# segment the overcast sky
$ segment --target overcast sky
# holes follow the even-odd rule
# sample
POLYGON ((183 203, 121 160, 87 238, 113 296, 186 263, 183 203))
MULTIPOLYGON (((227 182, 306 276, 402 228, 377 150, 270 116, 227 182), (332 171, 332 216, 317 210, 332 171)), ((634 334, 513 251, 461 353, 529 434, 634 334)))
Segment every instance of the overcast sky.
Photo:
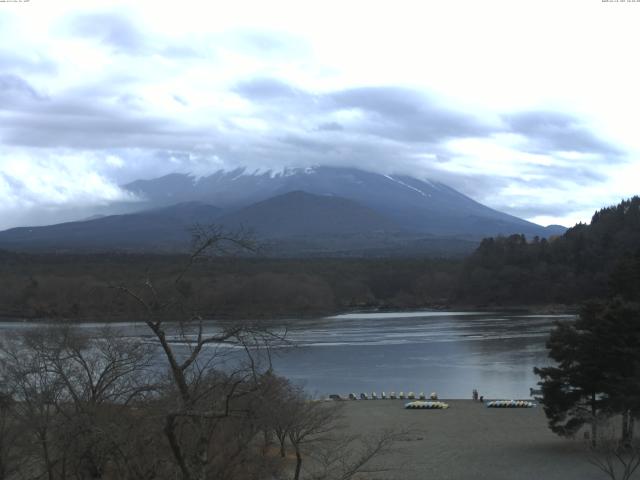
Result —
POLYGON ((462 1, 267 1, 197 2, 32 0, 0 3, 0 228, 59 221, 91 208, 128 198, 118 184, 177 171, 205 175, 221 168, 241 166, 263 169, 324 164, 349 166, 440 180, 485 204, 541 224, 588 222, 594 210, 640 192, 640 68, 637 61, 640 42, 640 3, 611 3, 600 0, 462 1))

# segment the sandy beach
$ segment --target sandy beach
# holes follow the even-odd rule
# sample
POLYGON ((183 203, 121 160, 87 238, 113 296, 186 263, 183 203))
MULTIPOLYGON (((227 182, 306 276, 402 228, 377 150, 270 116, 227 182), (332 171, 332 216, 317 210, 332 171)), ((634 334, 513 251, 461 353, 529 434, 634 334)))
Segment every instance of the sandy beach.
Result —
POLYGON ((427 479, 556 480, 594 480, 607 477, 588 462, 583 439, 569 440, 558 437, 548 429, 542 407, 510 409, 487 408, 483 404, 469 400, 445 400, 451 407, 445 410, 404 410, 404 400, 354 401, 345 401, 344 419, 350 431, 368 434, 381 429, 402 428, 413 430, 383 462, 400 469, 382 474, 378 478, 393 478, 410 480, 427 479))

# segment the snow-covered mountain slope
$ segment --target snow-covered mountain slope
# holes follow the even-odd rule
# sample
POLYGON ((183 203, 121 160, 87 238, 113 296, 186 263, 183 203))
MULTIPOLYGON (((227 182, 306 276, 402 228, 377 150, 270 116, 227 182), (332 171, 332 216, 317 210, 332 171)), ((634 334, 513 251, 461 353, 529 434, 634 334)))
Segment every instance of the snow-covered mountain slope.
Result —
POLYGON ((545 236, 558 233, 519 218, 489 208, 439 182, 428 181, 406 176, 386 175, 350 168, 317 167, 302 169, 287 169, 277 172, 251 172, 245 169, 238 169, 231 171, 219 171, 207 177, 196 178, 188 175, 174 174, 151 180, 138 180, 123 187, 143 198, 149 208, 189 201, 200 201, 227 209, 237 209, 279 195, 295 191, 302 191, 317 195, 331 195, 352 200, 383 215, 404 230, 413 232, 447 236, 456 235, 475 238, 491 235, 518 233, 545 236))

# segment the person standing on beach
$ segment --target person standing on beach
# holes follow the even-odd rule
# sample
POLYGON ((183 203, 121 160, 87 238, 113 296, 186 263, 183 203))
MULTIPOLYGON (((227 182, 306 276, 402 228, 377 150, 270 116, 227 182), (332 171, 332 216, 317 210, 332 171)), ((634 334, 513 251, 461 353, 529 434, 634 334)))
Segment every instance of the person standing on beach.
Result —
POLYGON ((478 393, 477 389, 474 388, 472 392, 472 397, 473 401, 478 401, 478 393))

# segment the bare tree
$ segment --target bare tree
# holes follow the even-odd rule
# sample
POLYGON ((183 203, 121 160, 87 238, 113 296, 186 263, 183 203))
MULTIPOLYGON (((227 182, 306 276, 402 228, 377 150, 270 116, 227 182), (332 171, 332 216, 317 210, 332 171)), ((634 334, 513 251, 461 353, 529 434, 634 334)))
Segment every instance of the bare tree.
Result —
POLYGON ((2 353, 2 378, 7 390, 15 400, 14 417, 29 439, 22 453, 31 466, 31 470, 42 469, 42 475, 50 480, 58 478, 58 468, 64 458, 64 449, 55 443, 54 436, 60 424, 57 413, 59 404, 64 400, 64 386, 60 379, 51 373, 45 355, 41 352, 25 348, 25 343, 18 336, 3 340, 1 347, 2 353))
POLYGON ((346 427, 342 415, 345 405, 338 402, 326 402, 314 400, 307 395, 301 387, 292 384, 286 379, 268 373, 265 377, 265 382, 268 386, 263 393, 263 413, 268 421, 263 426, 270 429, 278 440, 280 456, 285 459, 287 442, 291 446, 295 454, 295 462, 292 474, 293 480, 298 480, 305 477, 317 480, 348 480, 361 473, 385 472, 391 469, 390 464, 376 464, 375 460, 390 451, 394 444, 410 432, 393 430, 377 432, 368 437, 346 433, 346 427))
POLYGON ((300 395, 296 400, 294 404, 290 406, 291 410, 290 414, 291 420, 288 426, 288 436, 296 455, 296 463, 294 476, 294 480, 299 480, 301 471, 303 458, 303 449, 307 444, 321 440, 323 436, 331 432, 335 427, 335 423, 338 417, 341 405, 336 403, 328 404, 315 401, 310 401, 300 395))
POLYGON ((602 422, 598 429, 599 435, 595 446, 592 442, 589 446, 587 460, 593 465, 604 473, 612 480, 629 480, 637 469, 640 467, 640 440, 631 438, 625 438, 621 439, 613 427, 610 421, 602 422))
POLYGON ((370 475, 399 469, 397 465, 393 465, 388 462, 380 462, 381 458, 393 451, 396 443, 404 438, 410 432, 404 431, 385 430, 368 437, 361 435, 334 435, 327 441, 319 443, 310 453, 314 461, 315 471, 309 476, 314 480, 349 480, 360 474, 370 475))
POLYGON ((295 452, 296 460, 293 479, 298 480, 302 477, 303 456, 305 455, 310 459, 310 466, 307 470, 307 476, 314 480, 348 480, 359 474, 368 474, 384 472, 396 467, 389 464, 376 464, 375 460, 390 452, 395 443, 404 437, 409 432, 390 430, 378 432, 368 437, 358 434, 346 434, 341 420, 343 404, 322 402, 311 400, 299 390, 293 404, 289 401, 288 406, 290 420, 287 426, 289 440, 295 452))
POLYGON ((63 325, 40 331, 32 331, 24 335, 23 348, 39 353, 43 358, 50 373, 63 383, 69 399, 78 413, 103 404, 127 405, 134 400, 156 389, 152 368, 153 346, 137 341, 130 341, 115 329, 104 327, 93 335, 69 325, 63 325))
POLYGON ((115 430, 124 426, 122 420, 130 413, 128 407, 133 400, 146 395, 153 386, 149 381, 152 377, 148 371, 151 350, 144 344, 128 341, 115 332, 106 329, 92 337, 70 326, 33 330, 2 342, 2 380, 15 399, 15 420, 28 438, 40 448, 22 450, 23 457, 38 452, 39 462, 31 462, 30 471, 37 479, 40 464, 48 479, 76 477, 81 478, 101 478, 123 447, 113 442, 115 430))
POLYGON ((159 291, 151 277, 147 277, 139 289, 121 284, 115 287, 137 303, 145 316, 144 321, 156 339, 169 367, 170 379, 168 408, 165 417, 164 431, 174 458, 185 480, 209 478, 221 445, 215 442, 215 432, 221 432, 227 419, 245 417, 249 414, 244 400, 259 389, 259 379, 266 358, 268 370, 270 358, 268 352, 273 343, 282 342, 282 337, 253 324, 229 323, 220 327, 208 327, 202 315, 190 307, 187 276, 196 263, 213 255, 228 254, 234 251, 250 251, 256 249, 253 240, 243 232, 230 234, 217 227, 196 226, 193 232, 193 251, 183 269, 178 272, 170 289, 159 291), (224 369, 230 362, 236 362, 231 371, 224 369))
POLYGON ((15 401, 12 396, 8 392, 0 391, 0 480, 5 480, 11 478, 20 468, 20 454, 18 450, 18 443, 21 439, 22 433, 15 420, 15 401))
POLYGON ((261 421, 261 427, 264 439, 264 448, 268 447, 272 434, 277 439, 280 458, 286 458, 286 447, 290 430, 294 426, 295 416, 291 414, 298 406, 299 401, 303 394, 301 389, 294 387, 287 379, 278 376, 269 371, 262 376, 263 387, 261 393, 261 401, 258 406, 257 414, 261 421))

